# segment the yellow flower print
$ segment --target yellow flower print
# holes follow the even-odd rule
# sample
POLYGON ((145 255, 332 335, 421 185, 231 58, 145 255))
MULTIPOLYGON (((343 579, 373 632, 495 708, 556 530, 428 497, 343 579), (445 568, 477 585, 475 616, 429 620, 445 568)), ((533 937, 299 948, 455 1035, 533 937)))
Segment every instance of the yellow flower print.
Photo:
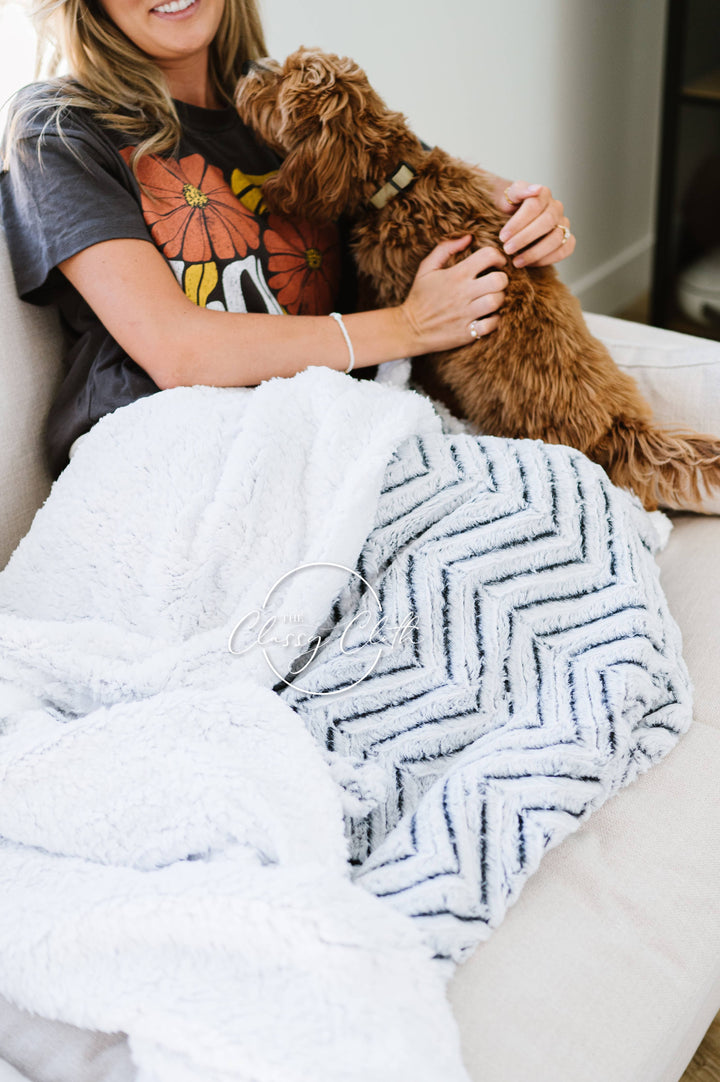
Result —
POLYGON ((248 175, 238 169, 234 169, 231 176, 231 187, 234 194, 246 208, 255 213, 262 214, 266 212, 267 208, 262 195, 262 185, 267 179, 275 174, 278 170, 274 170, 262 175, 248 175))

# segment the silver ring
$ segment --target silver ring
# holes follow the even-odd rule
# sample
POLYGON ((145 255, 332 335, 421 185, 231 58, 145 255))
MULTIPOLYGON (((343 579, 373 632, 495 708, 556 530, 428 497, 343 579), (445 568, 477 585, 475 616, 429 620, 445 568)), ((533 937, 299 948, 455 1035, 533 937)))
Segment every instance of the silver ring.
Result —
POLYGON ((478 336, 478 331, 476 326, 476 322, 474 319, 469 326, 470 334, 472 339, 476 339, 478 336))

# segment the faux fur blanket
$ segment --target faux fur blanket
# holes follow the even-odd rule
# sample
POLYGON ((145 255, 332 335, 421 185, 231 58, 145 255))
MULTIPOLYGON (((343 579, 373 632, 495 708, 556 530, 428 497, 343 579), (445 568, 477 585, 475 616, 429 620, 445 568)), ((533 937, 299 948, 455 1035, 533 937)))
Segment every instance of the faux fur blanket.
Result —
POLYGON ((651 552, 656 542, 650 518, 578 453, 535 443, 443 435, 429 403, 414 395, 312 368, 291 380, 271 380, 254 390, 180 389, 151 396, 102 420, 84 441, 0 579, 0 994, 37 1013, 93 1029, 127 1031, 140 1082, 356 1082, 467 1080, 443 986, 448 967, 433 958, 458 958, 497 924, 542 856, 613 792, 667 752, 690 722, 689 683, 651 552))

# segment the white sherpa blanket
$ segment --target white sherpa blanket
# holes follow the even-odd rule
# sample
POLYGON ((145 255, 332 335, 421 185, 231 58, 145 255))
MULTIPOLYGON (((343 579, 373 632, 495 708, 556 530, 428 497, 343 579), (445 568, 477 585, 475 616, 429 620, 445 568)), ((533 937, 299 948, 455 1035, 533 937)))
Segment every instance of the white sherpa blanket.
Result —
MULTIPOLYGON (((289 380, 272 380, 253 390, 179 389, 149 397, 104 419, 88 434, 0 579, 0 993, 28 1010, 90 1028, 127 1031, 140 1082, 357 1082, 466 1080, 436 954, 440 951, 432 913, 396 902, 407 891, 397 876, 420 821, 416 813, 427 790, 425 833, 444 806, 431 771, 413 789, 412 816, 389 821, 378 778, 366 777, 358 744, 345 755, 319 745, 314 718, 301 715, 272 689, 302 651, 293 633, 241 652, 237 631, 273 597, 274 611, 311 628, 348 614, 356 565, 378 582, 378 516, 419 447, 444 445, 438 418, 420 397, 315 368, 289 380), (343 823, 363 822, 373 784, 391 852, 370 852, 365 888, 352 878, 343 823)), ((635 637, 653 648, 632 648, 610 680, 574 691, 585 703, 610 705, 610 744, 595 758, 611 765, 574 813, 579 817, 669 749, 690 720, 687 677, 648 548, 648 521, 624 494, 611 495, 599 511, 590 480, 575 502, 607 523, 626 572, 635 570, 635 637)), ((572 829, 538 810, 539 832, 526 862, 528 875, 543 849, 572 829)), ((457 787, 480 784, 471 748, 450 782, 457 787)), ((320 681, 337 661, 332 632, 309 677, 320 681)), ((563 481, 559 504, 538 488, 536 515, 557 514, 570 490, 563 481)), ((456 767, 458 724, 450 718, 442 754, 456 767)), ((581 456, 554 448, 559 473, 570 476, 581 456)), ((483 726, 488 720, 481 666, 472 675, 483 726)), ((496 750, 508 756, 506 733, 518 726, 498 699, 505 733, 496 750)), ((542 445, 524 443, 521 457, 531 474, 542 445)), ((395 549, 398 569, 410 539, 400 531, 395 549)), ((506 881, 501 909, 517 892, 517 876, 506 881)), ((544 770, 563 771, 555 747, 544 770)), ((569 742, 569 757, 577 768, 582 754, 569 742)), ((533 657, 526 644, 511 664, 533 657)), ((429 859, 427 882, 438 878, 429 859)), ((508 835, 518 827, 509 810, 508 835)))

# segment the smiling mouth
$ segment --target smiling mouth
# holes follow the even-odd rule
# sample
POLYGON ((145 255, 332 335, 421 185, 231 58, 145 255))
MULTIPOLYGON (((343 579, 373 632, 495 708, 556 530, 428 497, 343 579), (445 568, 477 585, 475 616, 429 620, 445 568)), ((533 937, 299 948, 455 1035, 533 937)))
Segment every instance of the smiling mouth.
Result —
POLYGON ((166 14, 177 14, 183 12, 199 3, 199 0, 171 0, 171 2, 151 8, 151 13, 166 14))

